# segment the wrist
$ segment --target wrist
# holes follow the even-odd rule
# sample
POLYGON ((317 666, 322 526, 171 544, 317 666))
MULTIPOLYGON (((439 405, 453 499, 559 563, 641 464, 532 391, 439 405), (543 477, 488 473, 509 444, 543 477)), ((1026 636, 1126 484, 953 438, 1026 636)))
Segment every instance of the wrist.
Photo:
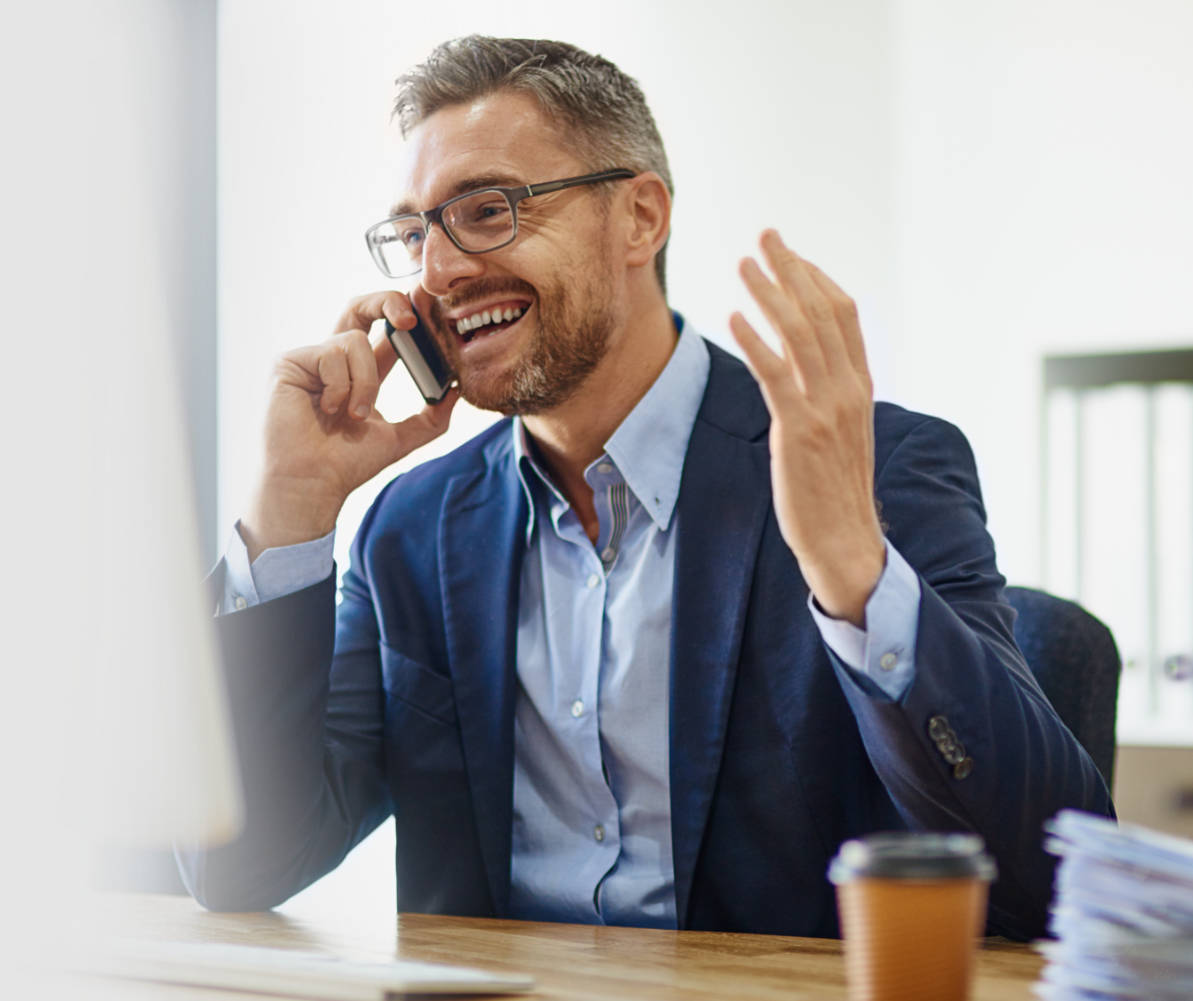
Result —
POLYGON ((853 547, 852 553, 843 547, 823 571, 805 574, 814 599, 827 616, 847 622, 862 630, 866 628, 866 607, 881 578, 886 566, 886 541, 881 535, 875 540, 871 540, 863 547, 853 547))
POLYGON ((240 533, 248 551, 250 563, 267 549, 293 545, 322 538, 334 529, 344 498, 322 484, 289 480, 279 481, 266 480, 258 485, 240 522, 240 533))

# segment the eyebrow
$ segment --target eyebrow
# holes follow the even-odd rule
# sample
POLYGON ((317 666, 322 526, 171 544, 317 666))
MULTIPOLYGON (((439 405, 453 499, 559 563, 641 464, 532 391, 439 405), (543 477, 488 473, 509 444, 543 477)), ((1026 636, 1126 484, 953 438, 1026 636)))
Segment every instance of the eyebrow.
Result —
MULTIPOLYGON (((450 188, 447 196, 444 200, 469 192, 494 187, 520 187, 526 184, 513 174, 493 173, 469 176, 460 180, 450 188)), ((418 211, 410 201, 404 200, 393 205, 389 210, 389 216, 395 216, 414 213, 418 211)))

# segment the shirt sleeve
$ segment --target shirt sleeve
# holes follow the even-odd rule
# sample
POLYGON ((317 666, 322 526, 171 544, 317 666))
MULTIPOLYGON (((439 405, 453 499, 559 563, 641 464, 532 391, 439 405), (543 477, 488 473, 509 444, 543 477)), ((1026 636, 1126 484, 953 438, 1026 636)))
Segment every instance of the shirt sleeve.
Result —
POLYGON ((886 563, 875 589, 866 604, 866 630, 859 629, 847 621, 831 618, 821 610, 809 593, 808 606, 824 641, 849 670, 868 679, 893 701, 897 701, 913 682, 920 599, 920 582, 915 572, 888 540, 886 544, 886 563))
POLYGON ((266 549, 250 564, 247 548, 240 534, 238 521, 230 536, 224 555, 225 570, 223 594, 219 613, 227 614, 294 593, 321 581, 331 574, 334 564, 334 529, 322 538, 289 546, 266 549))

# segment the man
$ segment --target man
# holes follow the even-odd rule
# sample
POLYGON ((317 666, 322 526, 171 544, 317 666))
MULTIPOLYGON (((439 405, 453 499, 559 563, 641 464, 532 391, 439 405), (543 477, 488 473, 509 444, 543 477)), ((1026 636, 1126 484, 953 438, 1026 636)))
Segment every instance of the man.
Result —
POLYGON ((663 266, 672 188, 660 139, 638 87, 608 62, 561 43, 470 38, 448 43, 400 83, 397 114, 409 147, 399 201, 372 234, 374 255, 390 277, 419 274, 411 296, 386 291, 354 300, 331 339, 281 360, 267 416, 263 471, 223 570, 223 639, 250 809, 245 833, 230 847, 182 856, 189 888, 209 907, 272 907, 326 872, 392 811, 396 819, 398 906, 405 910, 818 935, 838 932, 826 865, 842 839, 883 828, 978 830, 1001 868, 991 896, 990 929, 1023 938, 1042 931, 1052 868, 1041 848, 1041 822, 1064 805, 1111 813, 1105 784, 1035 685, 1014 644, 967 443, 950 425, 887 405, 874 406, 855 306, 833 282, 769 232, 739 273, 783 346, 773 352, 740 314, 729 322, 751 370, 701 339, 666 305, 663 266), (379 317, 409 330, 423 316, 471 403, 511 415, 459 449, 394 480, 360 526, 337 609, 329 539, 348 492, 446 428, 456 395, 392 426, 372 406, 395 360, 387 342, 366 337, 379 317))

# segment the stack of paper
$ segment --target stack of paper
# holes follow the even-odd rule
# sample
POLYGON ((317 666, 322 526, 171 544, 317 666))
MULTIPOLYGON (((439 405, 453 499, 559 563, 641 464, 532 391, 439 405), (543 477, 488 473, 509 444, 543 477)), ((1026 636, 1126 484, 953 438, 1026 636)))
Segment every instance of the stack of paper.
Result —
POLYGON ((1046 826, 1050 835, 1044 846, 1060 858, 1049 930, 1057 939, 1036 946, 1049 961, 1034 992, 1048 1001, 1187 1001, 1193 997, 1193 842, 1066 809, 1046 826))

